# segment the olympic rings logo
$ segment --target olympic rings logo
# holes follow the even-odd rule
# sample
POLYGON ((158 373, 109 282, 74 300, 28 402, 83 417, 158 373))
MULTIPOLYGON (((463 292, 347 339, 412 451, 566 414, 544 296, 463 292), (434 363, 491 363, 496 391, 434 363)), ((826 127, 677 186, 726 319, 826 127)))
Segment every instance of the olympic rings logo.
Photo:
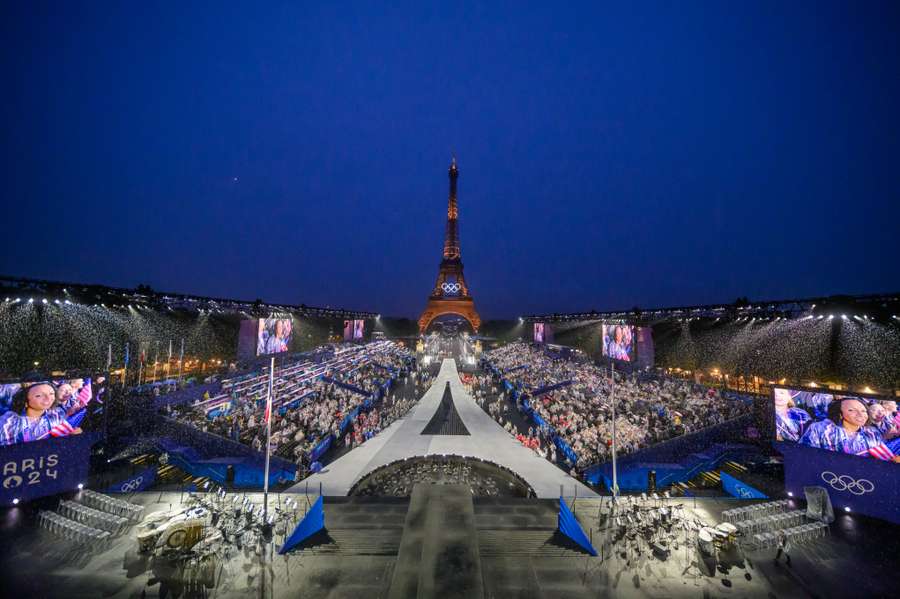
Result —
POLYGON ((123 483, 120 489, 123 493, 129 493, 135 491, 139 489, 143 481, 143 476, 140 476, 135 479, 123 483))
POLYGON ((444 282, 441 287, 444 292, 450 294, 456 293, 460 292, 462 288, 461 284, 453 282, 444 282))
POLYGON ((840 491, 848 491, 855 495, 862 495, 875 490, 875 484, 867 479, 860 479, 856 480, 847 475, 837 475, 830 471, 823 471, 821 474, 821 479, 835 490, 840 491))

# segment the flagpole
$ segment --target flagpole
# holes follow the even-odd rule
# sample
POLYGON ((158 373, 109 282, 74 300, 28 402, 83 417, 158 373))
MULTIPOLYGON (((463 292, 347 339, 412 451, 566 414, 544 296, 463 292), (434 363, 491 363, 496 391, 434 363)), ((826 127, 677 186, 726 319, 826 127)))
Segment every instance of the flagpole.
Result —
POLYGON ((167 360, 166 369, 166 379, 168 380, 170 377, 170 368, 172 356, 172 340, 170 337, 168 348, 167 360))
POLYGON ((125 345, 124 360, 123 372, 122 379, 122 389, 124 390, 126 386, 127 370, 129 359, 129 344, 127 341, 125 345))
POLYGON ((141 343, 139 346, 139 367, 138 380, 137 385, 139 386, 141 385, 142 371, 144 360, 144 351, 141 343))
POLYGON ((615 386, 614 363, 611 362, 610 366, 611 376, 611 386, 610 397, 612 405, 612 467, 613 487, 612 492, 613 502, 615 505, 618 492, 616 455, 617 451, 616 409, 615 392, 615 386))
POLYGON ((156 382, 157 374, 158 357, 159 351, 159 340, 156 340, 155 345, 154 365, 153 370, 153 382, 156 382))
POLYGON ((181 341, 181 345, 179 361, 179 370, 178 381, 180 384, 182 377, 183 368, 184 350, 184 338, 182 337, 181 341))
POLYGON ((274 354, 271 358, 268 391, 266 405, 266 446, 264 476, 264 521, 267 521, 268 515, 267 506, 269 481, 271 438, 272 402, 274 379, 275 357, 274 354))

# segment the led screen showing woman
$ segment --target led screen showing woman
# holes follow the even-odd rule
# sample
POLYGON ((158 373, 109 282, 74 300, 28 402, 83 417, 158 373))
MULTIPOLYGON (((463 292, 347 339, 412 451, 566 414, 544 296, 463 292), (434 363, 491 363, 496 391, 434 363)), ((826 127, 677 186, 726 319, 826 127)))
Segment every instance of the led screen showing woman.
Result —
POLYGON ((266 319, 259 319, 258 325, 257 348, 257 355, 262 355, 286 352, 288 350, 292 334, 292 322, 290 318, 268 318, 266 319))
POLYGON ((900 463, 900 414, 897 410, 896 401, 851 395, 841 395, 803 390, 775 387, 773 393, 776 439, 836 452, 900 463))
POLYGON ((602 355, 617 360, 629 362, 634 361, 634 346, 633 327, 626 325, 612 325, 602 324, 602 355))
POLYGON ((94 377, 38 380, 0 384, 0 445, 10 445, 80 434, 91 425, 92 415, 102 412, 104 404, 103 394, 106 390, 105 376, 94 377))

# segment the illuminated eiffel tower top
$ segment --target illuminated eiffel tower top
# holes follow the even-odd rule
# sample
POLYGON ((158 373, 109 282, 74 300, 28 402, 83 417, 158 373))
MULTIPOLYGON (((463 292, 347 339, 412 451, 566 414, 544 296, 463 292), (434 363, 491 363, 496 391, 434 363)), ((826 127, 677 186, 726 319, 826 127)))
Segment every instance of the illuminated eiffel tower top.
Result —
POLYGON ((449 175, 450 187, 448 203, 447 220, 443 256, 443 260, 460 260, 461 257, 458 230, 457 181, 459 173, 454 156, 449 169, 449 175))

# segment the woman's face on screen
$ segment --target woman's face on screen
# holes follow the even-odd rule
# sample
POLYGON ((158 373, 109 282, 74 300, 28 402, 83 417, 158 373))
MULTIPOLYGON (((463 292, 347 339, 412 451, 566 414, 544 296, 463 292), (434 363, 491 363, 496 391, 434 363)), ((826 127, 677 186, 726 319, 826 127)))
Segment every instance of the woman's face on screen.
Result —
POLYGON ((59 386, 56 392, 56 396, 59 402, 61 403, 65 401, 73 395, 74 391, 73 387, 68 383, 64 383, 59 386))
POLYGON ((775 405, 776 409, 785 409, 788 405, 791 399, 791 395, 789 390, 785 389, 777 389, 777 387, 774 391, 774 397, 775 405))
POLYGON ((879 423, 883 420, 885 416, 885 412, 883 406, 877 403, 870 405, 868 411, 869 417, 875 422, 879 423))
POLYGON ((42 412, 48 410, 53 404, 56 398, 53 388, 47 384, 38 384, 29 388, 27 396, 27 405, 29 409, 42 412))
POLYGON ((865 405, 861 402, 857 400, 843 400, 841 407, 842 418, 847 422, 858 427, 864 426, 868 418, 868 412, 865 405))

